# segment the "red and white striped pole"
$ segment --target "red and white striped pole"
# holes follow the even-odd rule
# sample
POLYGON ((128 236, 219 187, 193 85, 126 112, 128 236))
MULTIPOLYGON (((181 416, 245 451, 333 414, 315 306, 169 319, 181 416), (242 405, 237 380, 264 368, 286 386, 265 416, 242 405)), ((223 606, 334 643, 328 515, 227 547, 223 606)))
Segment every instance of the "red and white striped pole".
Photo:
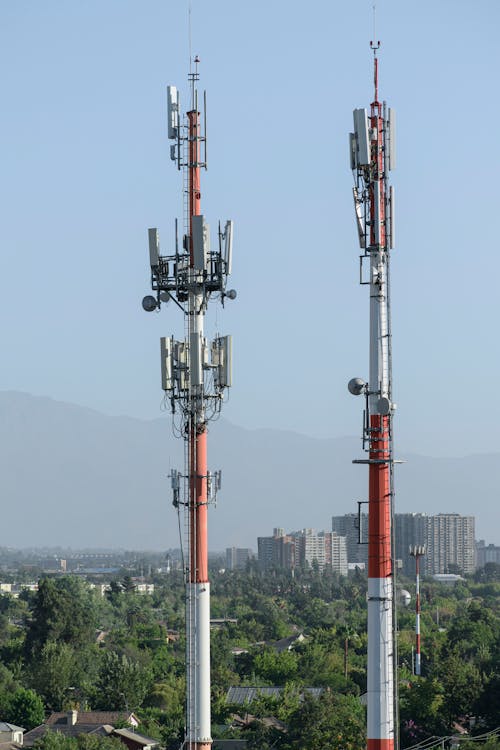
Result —
POLYGON ((370 270, 370 357, 369 404, 370 422, 369 445, 368 566, 368 723, 367 744, 368 750, 392 750, 394 743, 393 666, 393 632, 392 609, 393 589, 391 539, 391 488, 390 484, 391 436, 390 416, 386 412, 386 401, 390 392, 388 350, 387 269, 386 254, 384 154, 383 143, 384 123, 378 96, 377 58, 375 56, 375 96, 371 106, 371 128, 372 180, 369 187, 370 207, 370 270))
POLYGON ((386 106, 378 101, 378 61, 375 53, 379 45, 371 44, 374 51, 374 75, 375 95, 368 115, 366 110, 354 110, 355 131, 351 136, 351 165, 355 173, 356 184, 354 195, 360 245, 364 249, 362 268, 368 267, 363 273, 370 292, 370 354, 368 383, 356 378, 349 383, 349 391, 356 395, 365 394, 367 407, 363 442, 369 457, 355 462, 369 465, 368 523, 368 656, 367 679, 367 750, 393 750, 395 739, 393 593, 393 564, 391 544, 392 528, 392 405, 389 278, 389 249, 393 247, 392 192, 388 187, 388 172, 390 168, 391 136, 390 113, 387 117, 386 106))
POLYGON ((210 228, 201 213, 200 171, 206 167, 206 116, 201 134, 196 83, 199 79, 196 56, 194 72, 190 72, 191 104, 185 120, 181 119, 179 95, 176 86, 168 86, 168 137, 175 142, 170 148, 171 159, 185 171, 184 194, 185 198, 184 233, 181 249, 178 242, 176 221, 175 248, 165 254, 160 252, 158 229, 148 229, 152 289, 157 295, 144 297, 142 304, 144 311, 152 312, 171 300, 183 311, 184 335, 180 341, 173 337, 161 337, 161 383, 172 409, 174 431, 185 439, 185 473, 171 469, 173 504, 179 514, 183 507, 187 532, 187 549, 185 567, 186 605, 186 732, 183 747, 189 750, 209 750, 211 742, 210 681, 210 587, 208 575, 208 503, 214 501, 220 485, 220 470, 211 475, 207 468, 207 427, 209 420, 219 416, 226 391, 232 384, 232 337, 217 335, 211 343, 205 339, 204 323, 207 306, 212 294, 224 305, 225 300, 235 300, 236 290, 225 291, 232 264, 233 221, 227 220, 224 231, 219 228, 218 249, 210 250, 210 228), (203 161, 201 157, 201 143, 205 144, 203 161))
POLYGON ((200 116, 196 104, 196 96, 193 94, 193 109, 187 113, 188 123, 188 194, 190 257, 192 280, 188 297, 189 335, 190 360, 189 383, 190 412, 189 421, 189 566, 186 590, 186 616, 187 724, 186 745, 189 750, 208 750, 211 744, 210 675, 210 586, 208 576, 208 532, 207 528, 208 512, 207 471, 207 428, 204 410, 203 378, 194 363, 201 363, 204 332, 204 319, 205 309, 202 284, 195 283, 200 270, 195 268, 193 249, 193 217, 201 215, 200 154, 200 116))

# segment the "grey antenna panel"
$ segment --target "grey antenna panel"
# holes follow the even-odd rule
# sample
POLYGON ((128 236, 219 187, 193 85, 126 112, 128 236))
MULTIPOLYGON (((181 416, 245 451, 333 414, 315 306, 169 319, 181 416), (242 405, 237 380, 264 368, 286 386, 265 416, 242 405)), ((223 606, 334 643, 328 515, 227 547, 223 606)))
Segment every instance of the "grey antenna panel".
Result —
POLYGON ((157 228, 149 228, 148 231, 149 248, 150 262, 151 268, 157 268, 159 265, 159 234, 157 228))
POLYGON ((224 236, 224 251, 225 271, 226 275, 230 275, 232 268, 232 257, 233 235, 233 226, 234 222, 232 220, 228 220, 225 225, 224 236))
POLYGON ((232 387, 232 335, 226 335, 220 339, 222 360, 219 366, 219 384, 223 387, 232 387))
POLYGON ((173 340, 169 337, 163 337, 160 339, 161 357, 161 379, 162 389, 166 391, 171 391, 174 387, 174 382, 172 376, 172 368, 173 340))
POLYGON ((355 170, 357 166, 357 161, 356 156, 357 158, 356 150, 357 152, 356 141, 356 137, 354 133, 349 133, 349 144, 350 162, 350 166, 351 170, 355 170))
POLYGON ((205 221, 203 215, 196 215, 192 217, 192 236, 193 258, 193 262, 195 270, 205 270, 207 261, 207 255, 210 250, 209 233, 209 226, 205 221))
POLYGON ((353 111, 354 127, 357 148, 356 159, 358 166, 365 166, 370 164, 370 146, 368 124, 367 109, 356 109, 353 111))
POLYGON ((388 117, 387 121, 388 131, 388 140, 389 144, 388 153, 388 169, 393 171, 396 167, 396 155, 395 132, 396 125, 395 120, 396 120, 395 113, 394 109, 388 107, 388 117))
POLYGON ((391 184, 390 188, 389 199, 390 221, 390 241, 389 245, 390 249, 394 249, 395 245, 395 201, 394 188, 391 184))
POLYGON ((202 356, 202 345, 200 333, 196 331, 190 333, 190 364, 189 369, 191 386, 199 386, 203 385, 202 356))
POLYGON ((168 139, 177 139, 179 127, 179 92, 175 86, 168 86, 167 89, 168 123, 168 139))

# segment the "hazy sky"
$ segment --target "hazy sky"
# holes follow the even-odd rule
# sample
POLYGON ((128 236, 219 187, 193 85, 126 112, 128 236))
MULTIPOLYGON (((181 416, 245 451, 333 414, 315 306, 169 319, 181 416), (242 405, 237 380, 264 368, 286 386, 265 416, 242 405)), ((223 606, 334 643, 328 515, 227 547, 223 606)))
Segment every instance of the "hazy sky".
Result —
MULTIPOLYGON (((186 103, 189 57, 187 0, 3 0, 0 5, 1 118, 0 200, 2 205, 0 291, 3 360, 0 387, 47 395, 113 413, 149 418, 160 415, 159 336, 183 331, 180 312, 172 307, 157 315, 144 313, 139 303, 149 289, 147 227, 158 226, 164 250, 173 240, 174 217, 182 217, 181 178, 168 157, 165 85, 177 84, 186 103)), ((209 171, 202 176, 203 209, 215 232, 217 220, 235 219, 233 280, 239 298, 223 311, 212 306, 206 329, 234 335, 234 386, 224 417, 246 427, 274 426, 318 436, 358 435, 362 406, 345 389, 350 376, 367 376, 368 293, 358 285, 358 253, 347 146, 353 107, 368 106, 372 98, 372 1, 313 0, 303 3, 280 0, 192 0, 192 53, 201 56, 201 86, 208 90, 209 171)), ((500 4, 495 0, 378 1, 375 33, 380 40, 380 93, 397 113, 397 170, 391 174, 397 195, 397 244, 392 264, 396 440, 403 450, 439 456, 498 451, 499 395, 497 228, 500 106, 498 97, 500 4)))

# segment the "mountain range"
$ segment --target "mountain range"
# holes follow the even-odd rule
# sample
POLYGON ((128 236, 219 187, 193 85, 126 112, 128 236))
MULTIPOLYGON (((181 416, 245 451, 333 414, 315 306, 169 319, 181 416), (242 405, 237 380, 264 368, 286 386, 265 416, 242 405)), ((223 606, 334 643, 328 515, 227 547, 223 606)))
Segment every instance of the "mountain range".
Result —
MULTIPOLYGON (((0 483, 2 502, 1 546, 20 547, 56 546, 79 548, 164 549, 179 547, 178 518, 172 506, 169 473, 171 468, 182 469, 183 442, 172 435, 170 415, 150 421, 127 417, 108 416, 88 408, 18 392, 0 392, 0 483)), ((222 486, 216 507, 209 514, 210 550, 223 550, 226 546, 257 547, 257 536, 271 535, 273 527, 283 527, 286 532, 308 527, 319 530, 331 528, 331 516, 357 511, 357 500, 366 500, 367 467, 352 465, 352 458, 362 458, 360 440, 352 437, 317 439, 293 432, 268 429, 249 430, 222 420, 210 425, 209 470, 222 469, 222 486)), ((396 512, 457 513, 476 516, 476 537, 500 545, 500 454, 481 454, 455 458, 435 458, 401 453, 406 462, 396 468, 396 512)))

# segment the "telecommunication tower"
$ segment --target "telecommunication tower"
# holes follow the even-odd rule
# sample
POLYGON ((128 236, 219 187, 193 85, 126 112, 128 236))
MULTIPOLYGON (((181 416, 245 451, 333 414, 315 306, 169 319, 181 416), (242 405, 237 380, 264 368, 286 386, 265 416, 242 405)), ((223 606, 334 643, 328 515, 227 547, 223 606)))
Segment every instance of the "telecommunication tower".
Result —
POLYGON ((389 185, 389 171, 395 167, 393 111, 378 100, 378 64, 377 53, 380 43, 370 42, 374 57, 374 97, 369 114, 366 109, 354 109, 354 132, 350 134, 350 161, 354 179, 353 195, 360 249, 360 284, 368 286, 370 299, 369 348, 369 379, 352 378, 347 387, 352 394, 365 396, 362 439, 366 457, 353 462, 368 465, 369 475, 368 518, 368 593, 367 750, 393 750, 395 741, 395 698, 394 577, 395 569, 392 550, 393 506, 393 444, 392 421, 395 406, 392 401, 390 286, 389 264, 390 251, 394 246, 394 191, 389 185))
POLYGON ((420 595, 420 558, 425 555, 426 551, 425 545, 421 546, 413 545, 409 549, 410 555, 415 558, 416 578, 416 588, 415 635, 415 674, 420 677, 421 673, 421 646, 420 623, 421 606, 420 595))
POLYGON ((184 338, 176 341, 173 336, 161 338, 161 384, 170 405, 177 434, 185 440, 184 470, 170 472, 174 506, 184 517, 186 553, 184 560, 186 592, 186 726, 183 746, 189 750, 209 750, 211 743, 210 679, 210 588, 208 572, 208 505, 214 501, 221 482, 221 471, 210 473, 207 467, 207 442, 208 422, 219 415, 225 395, 232 382, 232 336, 217 336, 210 343, 204 335, 204 323, 209 301, 215 299, 222 303, 237 296, 234 290, 226 290, 227 279, 231 271, 233 231, 233 221, 226 221, 223 231, 219 223, 217 247, 211 250, 209 226, 201 212, 201 169, 206 167, 206 117, 204 113, 202 130, 198 99, 198 57, 189 78, 191 105, 182 118, 178 90, 173 85, 167 88, 168 114, 168 136, 173 142, 170 151, 171 158, 183 172, 184 220, 182 241, 179 246, 177 219, 175 226, 175 241, 167 255, 161 255, 157 228, 149 229, 149 246, 152 290, 157 294, 143 298, 143 308, 147 311, 159 310, 162 304, 171 300, 182 310, 184 321, 184 338))

